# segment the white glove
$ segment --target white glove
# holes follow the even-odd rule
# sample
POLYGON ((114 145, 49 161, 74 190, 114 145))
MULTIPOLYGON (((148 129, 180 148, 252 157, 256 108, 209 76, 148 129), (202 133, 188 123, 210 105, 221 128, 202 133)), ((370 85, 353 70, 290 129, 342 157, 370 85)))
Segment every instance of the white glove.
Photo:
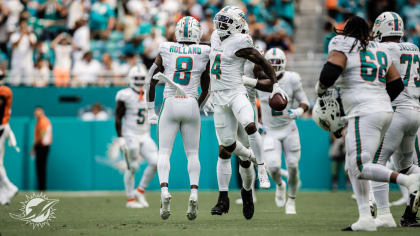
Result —
POLYGON ((276 82, 273 86, 273 88, 272 92, 270 96, 270 98, 274 96, 276 94, 280 94, 283 98, 284 99, 287 101, 289 101, 289 98, 286 92, 279 87, 281 86, 277 83, 276 82))
POLYGON ((242 76, 242 80, 244 84, 244 85, 249 86, 254 88, 256 85, 258 81, 258 80, 245 76, 242 76))
POLYGON ((149 124, 158 124, 159 117, 156 114, 154 108, 148 108, 148 120, 149 124))
POLYGON ((124 155, 127 153, 128 153, 128 147, 126 141, 123 137, 118 137, 117 142, 119 147, 121 151, 124 155))
POLYGON ((10 127, 9 125, 8 130, 8 144, 9 146, 14 148, 18 153, 20 152, 20 148, 17 145, 16 139, 14 133, 10 127))
POLYGON ((208 116, 208 113, 213 113, 214 111, 214 103, 213 105, 212 101, 207 101, 203 108, 203 113, 204 111, 205 116, 208 116))
POLYGON ((295 109, 290 109, 288 110, 289 118, 292 119, 296 119, 301 116, 302 116, 304 112, 303 108, 299 107, 295 109))

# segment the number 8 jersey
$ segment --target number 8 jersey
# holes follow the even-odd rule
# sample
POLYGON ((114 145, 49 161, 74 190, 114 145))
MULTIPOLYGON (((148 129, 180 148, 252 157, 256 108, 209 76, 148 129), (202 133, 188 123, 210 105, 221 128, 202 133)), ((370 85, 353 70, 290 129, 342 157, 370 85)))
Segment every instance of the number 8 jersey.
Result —
POLYGON ((147 105, 146 98, 145 94, 140 93, 135 91, 131 88, 126 88, 119 91, 116 96, 116 101, 124 102, 125 108, 125 113, 123 118, 122 131, 122 137, 133 136, 139 136, 149 134, 150 130, 150 126, 147 120, 147 105))
POLYGON ((359 41, 353 46, 356 38, 340 35, 333 37, 329 45, 329 52, 334 51, 338 51, 344 53, 347 58, 347 63, 345 68, 342 73, 342 78, 337 82, 345 113, 348 118, 379 112, 393 112, 389 95, 386 90, 386 75, 388 70, 392 63, 392 60, 388 51, 384 45, 376 42, 370 42, 365 51, 363 51, 359 41), (353 47, 352 52, 349 51, 353 47))
MULTIPOLYGON (((162 58, 162 64, 165 69, 164 71, 164 75, 178 84, 182 87, 187 95, 198 99, 198 88, 200 84, 201 76, 206 69, 209 59, 210 47, 206 45, 192 44, 184 44, 171 42, 160 43, 159 52, 162 58)), ((169 84, 165 84, 164 97, 166 98, 177 95, 176 90, 177 88, 169 84)))

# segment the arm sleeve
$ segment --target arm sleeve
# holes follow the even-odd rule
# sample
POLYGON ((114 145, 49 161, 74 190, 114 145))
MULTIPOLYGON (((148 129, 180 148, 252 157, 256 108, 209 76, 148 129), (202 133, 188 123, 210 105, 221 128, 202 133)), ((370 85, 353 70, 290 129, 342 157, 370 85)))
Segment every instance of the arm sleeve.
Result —
POLYGON ((301 81, 300 75, 298 74, 296 74, 296 77, 294 89, 295 97, 300 105, 302 103, 309 106, 309 101, 307 97, 305 92, 304 91, 301 81))

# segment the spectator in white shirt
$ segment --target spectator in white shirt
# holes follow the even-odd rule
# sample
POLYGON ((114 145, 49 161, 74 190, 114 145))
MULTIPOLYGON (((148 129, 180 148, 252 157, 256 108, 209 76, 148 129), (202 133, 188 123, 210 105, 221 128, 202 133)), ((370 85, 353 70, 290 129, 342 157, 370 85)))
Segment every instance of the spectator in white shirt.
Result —
POLYGON ((72 86, 77 86, 96 85, 98 82, 98 76, 101 72, 101 64, 97 61, 93 59, 92 54, 91 52, 87 52, 83 55, 82 60, 76 61, 72 71, 73 78, 72 81, 72 86))
POLYGON ((68 86, 70 79, 71 62, 72 44, 72 40, 71 36, 66 33, 61 33, 52 41, 51 46, 54 51, 55 57, 55 62, 53 70, 54 77, 54 81, 55 85, 59 87, 64 86, 68 86))
POLYGON ((32 72, 34 67, 33 60, 33 49, 36 44, 37 39, 34 33, 29 32, 26 21, 21 21, 19 24, 19 31, 12 34, 9 41, 12 48, 11 66, 11 70, 10 83, 13 85, 18 85, 23 82, 24 84, 29 86, 33 84, 32 72))
POLYGON ((102 65, 101 73, 99 79, 98 85, 101 86, 109 86, 111 83, 114 84, 118 83, 119 77, 119 69, 120 65, 115 61, 112 58, 109 53, 105 53, 102 57, 102 65))
POLYGON ((48 85, 50 78, 50 70, 48 66, 48 62, 44 59, 40 58, 36 63, 34 71, 34 86, 37 87, 44 87, 48 85))
POLYGON ((77 20, 75 24, 75 31, 73 37, 73 50, 74 48, 73 55, 73 61, 75 62, 81 60, 82 56, 87 52, 90 50, 90 30, 87 24, 86 20, 82 19, 77 20))

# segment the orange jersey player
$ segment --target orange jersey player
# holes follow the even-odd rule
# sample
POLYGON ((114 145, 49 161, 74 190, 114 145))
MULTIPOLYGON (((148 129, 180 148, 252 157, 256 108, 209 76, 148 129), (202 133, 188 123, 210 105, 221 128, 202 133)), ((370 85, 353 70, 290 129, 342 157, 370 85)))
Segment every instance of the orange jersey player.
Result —
POLYGON ((0 118, 1 122, 0 127, 0 205, 8 204, 11 200, 18 190, 16 186, 8 179, 4 166, 4 161, 3 161, 5 150, 5 144, 6 139, 9 139, 9 145, 15 148, 19 153, 19 149, 16 145, 16 140, 14 134, 9 125, 10 116, 11 112, 12 98, 12 92, 10 88, 6 86, 0 86, 0 118))

